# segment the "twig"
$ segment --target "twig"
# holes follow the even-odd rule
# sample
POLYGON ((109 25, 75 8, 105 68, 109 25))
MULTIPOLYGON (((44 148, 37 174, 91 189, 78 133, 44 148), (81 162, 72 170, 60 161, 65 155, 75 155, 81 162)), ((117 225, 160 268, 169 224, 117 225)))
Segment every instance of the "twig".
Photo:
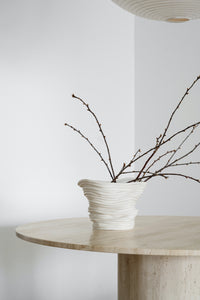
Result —
MULTIPOLYGON (((123 164, 123 166, 122 168, 116 176, 115 179, 116 179, 121 175, 123 171, 132 166, 132 164, 148 154, 152 151, 154 151, 157 146, 154 146, 142 154, 137 157, 131 159, 129 163, 127 164, 123 164)), ((196 122, 196 123, 190 125, 181 130, 180 130, 169 137, 168 139, 164 140, 160 146, 160 147, 169 142, 173 139, 178 135, 185 132, 191 128, 200 124, 200 122, 196 122)), ((138 153, 138 152, 139 151, 135 152, 138 153)))
POLYGON ((178 166, 185 166, 192 165, 196 165, 200 164, 199 160, 198 162, 188 162, 175 164, 171 165, 171 167, 178 166))
POLYGON ((80 101, 84 105, 95 120, 98 126, 100 132, 103 138, 106 148, 108 157, 108 161, 105 160, 102 155, 86 136, 78 129, 69 124, 65 123, 65 125, 69 127, 79 134, 83 138, 86 140, 99 156, 103 162, 107 169, 110 175, 112 180, 111 182, 116 182, 120 175, 128 174, 132 173, 137 174, 135 178, 128 182, 136 182, 147 181, 154 177, 159 176, 167 179, 170 175, 185 177, 183 178, 188 178, 197 182, 200 182, 200 180, 196 178, 182 174, 178 173, 166 173, 165 169, 172 167, 195 165, 200 164, 200 161, 192 162, 194 161, 178 163, 191 154, 200 146, 200 142, 195 145, 192 149, 183 155, 177 158, 172 161, 174 157, 193 133, 196 128, 200 125, 200 121, 190 125, 176 132, 167 138, 167 133, 174 116, 183 102, 186 97, 189 93, 192 88, 200 78, 200 76, 198 76, 186 91, 171 114, 166 126, 162 134, 156 138, 155 145, 147 151, 140 154, 140 149, 133 155, 128 163, 123 163, 123 164, 119 172, 116 175, 115 173, 111 157, 110 149, 105 135, 102 129, 102 126, 98 119, 96 115, 90 108, 88 104, 82 99, 78 97, 73 94, 72 97, 80 101), (152 159, 157 152, 162 146, 171 141, 176 137, 181 134, 187 132, 186 136, 184 135, 183 139, 176 149, 167 151, 153 160, 152 159), (143 164, 140 170, 136 171, 134 170, 130 171, 126 171, 134 163, 145 157, 147 155, 148 155, 143 164), (171 154, 167 161, 161 168, 157 170, 152 172, 151 169, 155 164, 169 154, 171 154), (186 131, 190 130, 189 133, 186 131))
POLYGON ((84 134, 78 129, 77 129, 73 126, 67 123, 64 124, 64 125, 72 129, 76 132, 90 144, 90 145, 100 157, 102 162, 104 163, 112 179, 113 179, 113 176, 110 169, 109 168, 108 164, 107 163, 104 159, 101 154, 97 149, 84 134))
MULTIPOLYGON (((171 175, 176 176, 178 176, 183 177, 187 179, 190 179, 199 183, 200 183, 200 179, 195 178, 187 175, 176 173, 161 173, 157 174, 154 174, 152 177, 164 175, 167 176, 173 176, 171 175)), ((148 177, 145 181, 145 182, 148 181, 148 177)))
MULTIPOLYGON (((134 171, 129 171, 121 173, 123 174, 129 174, 134 173, 138 173, 141 171, 132 170, 134 171)), ((152 172, 146 171, 145 173, 153 175, 151 174, 154 174, 154 172, 152 172)), ((161 176, 165 178, 166 180, 168 177, 162 174, 161 176)), ((145 177, 140 178, 142 179, 145 177)), ((133 179, 133 181, 134 181, 134 180, 133 179)))
POLYGON ((192 153, 200 146, 200 142, 194 146, 193 149, 188 152, 184 155, 178 158, 169 164, 167 164, 160 169, 154 172, 154 175, 148 176, 150 177, 145 180, 146 181, 147 181, 153 177, 157 174, 159 174, 165 169, 173 166, 176 162, 181 160, 186 157, 192 153))
POLYGON ((171 115, 167 125, 162 136, 161 141, 162 143, 162 141, 166 135, 166 134, 168 130, 174 115, 182 103, 185 98, 189 93, 189 92, 197 82, 200 78, 200 76, 197 76, 197 77, 193 82, 189 88, 188 87, 185 93, 174 110, 171 115))
POLYGON ((199 143, 195 145, 192 149, 193 150, 191 150, 184 155, 178 158, 172 162, 169 166, 172 165, 178 161, 179 161, 186 157, 192 153, 200 146, 200 141, 199 143))
POLYGON ((139 152, 140 154, 141 150, 139 148, 134 155, 133 156, 133 157, 128 164, 124 163, 123 164, 123 165, 120 171, 119 172, 114 178, 112 182, 116 182, 116 181, 121 174, 122 174, 124 170, 130 167, 136 158, 139 152))
POLYGON ((195 127, 194 125, 192 129, 182 142, 180 144, 174 152, 170 157, 168 161, 167 162, 167 166, 169 163, 177 152, 179 150, 180 150, 183 145, 187 140, 193 133, 194 131, 199 125, 196 125, 195 127))
POLYGON ((145 175, 153 165, 159 161, 160 159, 169 154, 172 153, 174 154, 176 150, 170 150, 172 151, 168 151, 161 155, 156 159, 151 163, 153 164, 150 164, 150 165, 145 172, 144 170, 143 172, 144 176, 145 175))
MULTIPOLYGON (((183 140, 176 149, 171 151, 167 151, 166 153, 162 155, 150 165, 147 169, 147 172, 157 161, 158 160, 164 156, 170 153, 172 153, 172 154, 165 165, 162 169, 156 172, 156 173, 159 172, 168 167, 173 166, 173 163, 169 164, 172 159, 177 152, 177 151, 181 149, 182 145, 184 144, 194 131, 197 127, 199 125, 196 125, 192 127, 192 129, 189 133, 183 140)), ((196 148, 191 152, 186 155, 186 156, 193 152, 196 148)), ((145 171, 144 174, 145 176, 145 171)), ((181 157, 180 159, 182 159, 181 157)))
POLYGON ((109 161, 112 172, 113 178, 115 178, 115 174, 113 165, 112 161, 109 147, 107 141, 106 137, 102 129, 102 126, 97 117, 95 113, 90 109, 89 104, 86 103, 82 98, 78 97, 73 94, 72 93, 72 97, 80 101, 87 109, 92 115, 94 118, 99 128, 99 130, 103 138, 107 151, 109 161))
POLYGON ((165 137, 170 125, 173 118, 176 112, 182 103, 186 96, 192 88, 200 78, 200 76, 198 76, 191 85, 186 91, 176 107, 172 113, 170 117, 166 127, 158 144, 157 146, 156 144, 155 150, 153 152, 145 162, 141 170, 136 179, 139 179, 143 171, 146 167, 149 162, 158 150, 160 147, 165 137))
MULTIPOLYGON (((147 179, 151 176, 146 175, 145 176, 141 178, 138 180, 137 181, 138 182, 144 181, 145 182, 144 178, 145 179, 147 179)), ((154 176, 153 177, 157 176, 164 177, 162 178, 168 179, 168 176, 167 176, 163 174, 157 174, 154 176)), ((137 179, 133 180, 129 180, 128 183, 136 182, 136 180, 137 179)))

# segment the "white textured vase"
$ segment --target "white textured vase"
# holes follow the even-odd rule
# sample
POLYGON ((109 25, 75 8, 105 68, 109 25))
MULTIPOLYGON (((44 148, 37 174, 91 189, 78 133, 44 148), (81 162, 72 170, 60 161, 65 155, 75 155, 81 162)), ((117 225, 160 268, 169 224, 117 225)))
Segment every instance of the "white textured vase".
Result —
POLYGON ((135 218, 138 212, 135 206, 136 202, 142 193, 147 183, 142 182, 126 183, 124 182, 114 183, 102 181, 83 179, 78 182, 78 185, 83 188, 84 194, 89 202, 89 207, 88 209, 90 218, 93 223, 93 229, 104 230, 129 230, 134 228, 135 222, 135 218))

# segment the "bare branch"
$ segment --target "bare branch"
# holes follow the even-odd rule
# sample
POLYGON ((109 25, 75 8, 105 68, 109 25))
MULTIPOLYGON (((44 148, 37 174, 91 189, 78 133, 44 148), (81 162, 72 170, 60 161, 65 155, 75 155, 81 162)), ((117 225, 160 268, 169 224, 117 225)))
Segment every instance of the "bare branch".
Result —
POLYGON ((165 139, 162 143, 162 145, 171 140, 178 135, 185 132, 189 129, 193 127, 195 127, 199 125, 200 125, 200 121, 198 122, 197 122, 188 126, 183 129, 178 131, 178 132, 175 133, 166 140, 165 139))
POLYGON ((78 129, 77 129, 73 126, 67 123, 64 124, 64 125, 72 129, 76 132, 90 144, 90 145, 95 151, 99 156, 101 159, 101 160, 105 165, 112 179, 113 179, 113 176, 110 169, 109 168, 108 164, 107 163, 104 159, 101 154, 97 149, 84 134, 78 129))
MULTIPOLYGON (((115 178, 117 179, 122 173, 123 171, 132 166, 132 164, 148 154, 152 151, 154 151, 157 146, 154 146, 142 154, 137 157, 133 157, 128 164, 123 164, 123 166, 122 168, 116 176, 115 178)), ((200 124, 200 122, 196 122, 196 123, 190 125, 181 130, 180 130, 169 137, 168 139, 164 140, 160 146, 160 147, 174 139, 176 136, 180 134, 185 132, 191 128, 200 124)), ((136 153, 142 152, 138 150, 136 153)))
POLYGON ((141 150, 139 149, 138 149, 135 154, 134 154, 132 158, 128 164, 124 163, 123 164, 123 165, 120 171, 119 172, 114 178, 112 182, 116 182, 116 181, 121 174, 122 174, 124 170, 130 167, 136 158, 139 152, 140 154, 141 150))
POLYGON ((195 178, 187 175, 176 173, 162 173, 158 174, 155 174, 151 177, 151 176, 147 177, 145 181, 144 179, 145 182, 149 180, 149 177, 153 178, 152 177, 164 175, 167 176, 172 176, 170 175, 176 176, 185 177, 183 178, 190 179, 199 183, 200 183, 200 179, 195 178))
MULTIPOLYGON (((141 171, 137 171, 133 170, 134 171, 127 171, 122 173, 122 175, 125 174, 138 173, 141 171)), ((147 171, 145 173, 153 175, 154 173, 155 172, 151 172, 147 171)), ((166 180, 168 177, 162 174, 161 176, 165 178, 166 180)), ((145 178, 145 176, 141 178, 141 179, 145 178)))
POLYGON ((112 162, 110 150, 108 145, 106 137, 102 129, 102 126, 97 117, 95 113, 90 109, 89 104, 87 104, 84 100, 79 97, 78 97, 73 94, 72 93, 72 97, 78 100, 86 107, 89 112, 94 118, 99 128, 99 130, 103 138, 107 151, 109 162, 112 172, 113 177, 114 179, 115 175, 113 164, 112 162))
POLYGON ((106 137, 102 129, 102 126, 93 110, 91 110, 88 104, 82 99, 78 97, 73 94, 72 97, 80 101, 84 105, 95 120, 98 126, 100 132, 103 138, 106 148, 108 157, 108 161, 105 160, 102 155, 86 136, 78 129, 69 124, 65 123, 65 125, 69 127, 79 134, 80 136, 86 140, 95 151, 101 159, 106 167, 112 179, 111 183, 112 182, 116 182, 120 175, 129 174, 131 173, 136 175, 134 179, 133 179, 128 182, 136 182, 147 181, 154 177, 158 176, 162 177, 166 179, 171 175, 175 176, 179 176, 190 179, 197 182, 200 182, 200 180, 196 178, 182 174, 178 173, 166 173, 165 169, 172 167, 184 166, 193 165, 199 165, 200 161, 194 161, 179 163, 181 161, 185 158, 190 155, 200 146, 200 142, 195 145, 192 149, 183 155, 175 159, 173 158, 182 147, 184 143, 188 140, 195 130, 200 124, 200 121, 190 125, 176 132, 167 138, 167 133, 169 128, 176 113, 191 89, 197 82, 200 78, 200 76, 198 76, 186 91, 181 99, 178 104, 172 112, 170 116, 166 126, 162 134, 156 138, 155 145, 144 153, 140 154, 140 149, 133 155, 128 163, 123 163, 123 164, 119 172, 116 175, 114 170, 109 147, 107 141, 106 137), (184 135, 181 142, 176 149, 167 151, 156 158, 152 159, 157 152, 162 146, 171 141, 176 137, 186 132, 186 136, 184 135), (138 161, 143 158, 145 158, 143 165, 140 170, 125 171, 132 166, 132 164, 138 161), (165 164, 157 170, 152 172, 151 169, 156 163, 169 154, 172 154, 166 160, 165 164))
MULTIPOLYGON (((144 181, 142 182, 148 181, 143 179, 147 179, 152 176, 145 175, 145 176, 141 178, 138 180, 139 179, 135 180, 137 179, 131 180, 129 180, 128 183, 134 182, 138 181, 136 182, 141 182, 144 181)), ((157 176, 162 177, 166 179, 169 179, 167 178, 169 177, 164 174, 157 174, 154 176, 153 177, 157 176)))
POLYGON ((166 127, 158 144, 159 145, 156 145, 155 149, 151 155, 148 158, 145 162, 141 170, 136 179, 139 179, 143 171, 146 167, 149 162, 158 150, 160 147, 165 137, 171 123, 174 116, 176 112, 179 108, 186 96, 187 96, 189 92, 196 83, 200 78, 200 76, 198 76, 191 85, 186 91, 185 93, 172 113, 170 117, 166 127))
POLYGON ((182 156, 178 158, 172 162, 171 163, 169 166, 172 165, 178 161, 179 161, 191 154, 200 146, 200 141, 199 143, 195 145, 192 149, 193 150, 191 150, 182 156))
POLYGON ((189 162, 181 163, 170 165, 170 167, 179 166, 185 166, 192 165, 196 165, 200 164, 200 162, 198 161, 196 162, 189 162))
POLYGON ((196 126, 193 126, 191 131, 189 133, 180 144, 174 152, 170 157, 168 161, 167 162, 167 166, 169 163, 177 152, 179 150, 180 150, 183 145, 187 140, 193 133, 194 131, 199 125, 194 125, 196 126))
POLYGON ((171 153, 173 153, 174 154, 176 150, 170 150, 172 151, 168 151, 161 155, 151 163, 149 167, 148 167, 146 171, 144 171, 143 170, 144 176, 147 172, 147 170, 148 172, 150 168, 162 158, 167 155, 171 153))
MULTIPOLYGON (((166 153, 162 155, 149 166, 147 170, 148 171, 157 161, 158 160, 164 156, 170 153, 172 153, 172 154, 165 165, 159 170, 154 173, 159 173, 166 168, 171 167, 169 166, 173 166, 173 163, 169 164, 169 163, 174 156, 177 152, 177 151, 181 149, 182 146, 187 140, 191 135, 197 127, 199 125, 194 125, 196 126, 193 126, 191 131, 187 135, 176 149, 171 151, 167 151, 166 153)), ((196 146, 193 150, 186 154, 186 156, 193 152, 196 148, 196 146)), ((144 171, 143 178, 145 174, 145 173, 144 171)), ((184 157, 179 158, 181 159, 184 157)))
POLYGON ((189 92, 197 82, 200 78, 200 76, 197 76, 197 77, 193 82, 189 88, 188 87, 185 93, 174 110, 171 115, 167 125, 162 136, 161 141, 162 143, 162 141, 166 135, 166 134, 168 130, 174 115, 175 115, 176 112, 179 108, 185 98, 189 93, 189 92))
POLYGON ((193 147, 193 149, 188 152, 184 155, 178 158, 169 164, 167 166, 167 164, 158 170, 154 172, 154 175, 148 176, 150 177, 145 180, 146 181, 147 181, 153 177, 157 175, 155 174, 161 174, 161 172, 165 169, 170 167, 174 165, 175 162, 176 164, 176 162, 181 160, 186 157, 192 153, 200 146, 200 141, 198 144, 193 147))

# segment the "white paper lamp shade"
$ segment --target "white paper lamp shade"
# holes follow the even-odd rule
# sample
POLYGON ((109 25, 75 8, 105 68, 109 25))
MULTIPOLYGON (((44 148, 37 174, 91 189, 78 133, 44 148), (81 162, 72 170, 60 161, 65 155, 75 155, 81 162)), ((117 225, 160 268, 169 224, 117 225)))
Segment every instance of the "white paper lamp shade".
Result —
POLYGON ((161 21, 173 22, 178 23, 196 19, 200 19, 200 0, 111 0, 126 10, 138 16, 150 19, 161 21))

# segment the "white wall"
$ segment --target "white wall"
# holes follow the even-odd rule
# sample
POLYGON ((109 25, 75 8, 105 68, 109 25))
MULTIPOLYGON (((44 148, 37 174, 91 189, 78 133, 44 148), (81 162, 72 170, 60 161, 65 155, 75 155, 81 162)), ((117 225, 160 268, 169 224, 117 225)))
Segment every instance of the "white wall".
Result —
MULTIPOLYGON (((172 24, 136 18, 135 48, 136 74, 136 101, 135 105, 136 117, 136 148, 140 147, 145 150, 155 143, 155 139, 164 129, 171 113, 186 90, 200 72, 200 40, 199 36, 200 26, 200 21, 195 21, 182 24, 172 24)), ((191 182, 179 177, 166 180, 160 178, 156 178, 149 181, 146 191, 138 206, 141 214, 162 215, 200 215, 200 204, 199 200, 200 185, 195 182, 191 182)), ((199 98, 200 92, 200 81, 194 88, 175 117, 169 132, 171 133, 192 123, 199 120, 200 104, 199 98)), ((182 169, 183 173, 188 174, 192 174, 199 179, 199 165, 190 169, 182 169)), ((192 141, 186 144, 186 149, 191 148, 195 141, 199 141, 199 128, 192 141)), ((199 148, 192 160, 199 160, 200 153, 199 148)))
POLYGON ((0 133, 1 141, 0 172, 0 300, 45 300, 66 299, 75 300, 80 299, 85 300, 116 299, 116 255, 81 252, 50 248, 23 242, 15 237, 14 226, 23 223, 55 218, 87 216, 87 203, 77 185, 77 181, 82 178, 108 178, 103 166, 99 159, 80 138, 64 126, 64 122, 68 121, 80 127, 100 146, 100 140, 97 136, 96 126, 81 105, 71 99, 72 92, 88 100, 99 114, 112 146, 114 160, 119 168, 119 161, 128 158, 134 147, 134 26, 134 17, 107 0, 40 1, 11 0, 0 2, 0 80, 1 84, 0 95, 0 133))

